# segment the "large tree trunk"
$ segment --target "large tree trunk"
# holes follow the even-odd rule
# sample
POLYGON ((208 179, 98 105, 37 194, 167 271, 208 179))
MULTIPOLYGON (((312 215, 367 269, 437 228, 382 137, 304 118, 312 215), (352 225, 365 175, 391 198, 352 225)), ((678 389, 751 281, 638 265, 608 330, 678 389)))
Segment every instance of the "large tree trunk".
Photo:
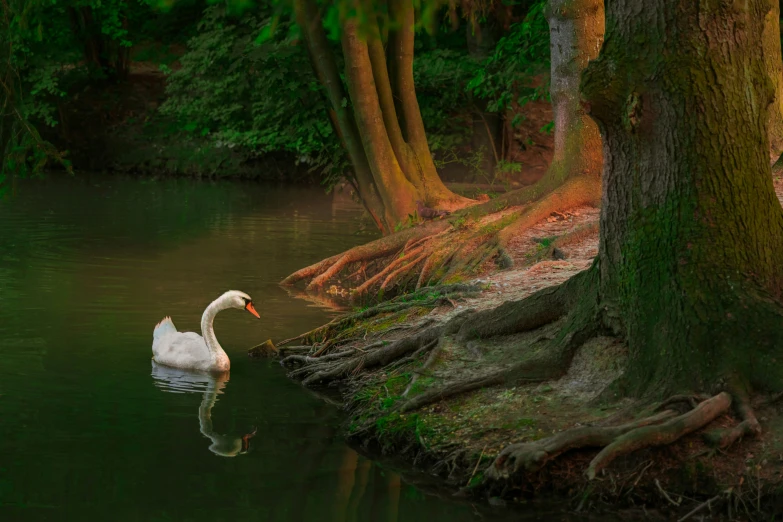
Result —
POLYGON ((783 213, 773 191, 769 164, 768 107, 775 94, 762 55, 764 22, 770 7, 768 0, 750 0, 739 3, 610 0, 606 2, 606 41, 599 59, 589 64, 581 88, 604 139, 604 165, 599 261, 603 319, 627 337, 630 355, 623 392, 637 395, 683 389, 707 389, 732 381, 767 389, 780 389, 783 384, 783 309, 780 305, 783 281, 783 213))

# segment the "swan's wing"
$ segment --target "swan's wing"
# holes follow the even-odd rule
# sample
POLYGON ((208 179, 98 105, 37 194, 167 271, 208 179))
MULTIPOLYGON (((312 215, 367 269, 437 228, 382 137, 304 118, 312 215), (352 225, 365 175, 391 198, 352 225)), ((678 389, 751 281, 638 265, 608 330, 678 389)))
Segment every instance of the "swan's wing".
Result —
POLYGON ((153 333, 153 339, 158 339, 166 335, 173 333, 177 333, 177 330, 170 317, 167 316, 158 323, 155 327, 153 333))
POLYGON ((212 361, 211 355, 203 338, 194 332, 175 332, 154 339, 152 348, 154 360, 158 363, 170 366, 189 369, 208 369, 212 361))

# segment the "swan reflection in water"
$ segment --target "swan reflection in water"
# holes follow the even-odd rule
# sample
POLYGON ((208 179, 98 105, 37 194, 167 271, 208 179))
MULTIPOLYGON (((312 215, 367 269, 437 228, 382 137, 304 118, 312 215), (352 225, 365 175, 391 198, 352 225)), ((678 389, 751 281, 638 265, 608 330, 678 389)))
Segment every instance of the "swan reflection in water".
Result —
POLYGON ((217 400, 217 395, 222 394, 228 380, 228 373, 213 375, 188 371, 156 364, 153 360, 151 374, 157 387, 164 391, 174 393, 198 393, 204 391, 198 414, 200 431, 203 435, 212 441, 209 450, 217 455, 225 457, 234 457, 248 452, 249 447, 249 439, 255 435, 256 431, 240 436, 226 435, 215 432, 213 426, 211 412, 217 400))

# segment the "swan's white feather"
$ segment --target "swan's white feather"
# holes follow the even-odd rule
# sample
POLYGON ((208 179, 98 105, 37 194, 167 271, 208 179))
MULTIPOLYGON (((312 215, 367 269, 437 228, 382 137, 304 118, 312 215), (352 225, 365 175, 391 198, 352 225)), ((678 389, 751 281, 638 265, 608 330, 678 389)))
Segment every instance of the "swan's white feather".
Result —
POLYGON ((153 353, 153 358, 156 363, 174 367, 206 371, 210 370, 214 360, 202 336, 193 332, 178 332, 174 329, 158 337, 154 337, 152 349, 153 353))
POLYGON ((166 315, 155 327, 153 333, 153 338, 156 339, 162 337, 171 333, 177 333, 177 330, 170 317, 166 315))

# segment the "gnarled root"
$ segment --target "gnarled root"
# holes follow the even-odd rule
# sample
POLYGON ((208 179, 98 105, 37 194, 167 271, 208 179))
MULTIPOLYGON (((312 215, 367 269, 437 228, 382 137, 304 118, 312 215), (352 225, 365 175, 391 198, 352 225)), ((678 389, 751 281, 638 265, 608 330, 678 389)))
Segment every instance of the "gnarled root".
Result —
POLYGON ((747 435, 752 436, 758 436, 761 432, 761 428, 759 423, 751 406, 750 401, 746 393, 742 392, 734 392, 734 400, 735 409, 742 420, 738 425, 731 428, 712 431, 705 434, 705 438, 707 442, 720 449, 726 449, 740 439, 747 435))
POLYGON ((302 382, 306 385, 327 383, 348 375, 354 374, 363 369, 370 369, 388 364, 429 344, 438 339, 443 327, 432 327, 415 336, 401 339, 386 346, 380 347, 372 351, 364 351, 359 355, 334 363, 330 361, 312 364, 292 373, 291 377, 300 377, 306 375, 302 382))
POLYGON ((335 276, 345 267, 357 262, 365 262, 391 255, 403 249, 409 242, 434 235, 448 228, 448 224, 442 221, 428 223, 422 226, 409 228, 398 233, 387 236, 367 244, 356 247, 342 254, 336 255, 299 270, 285 278, 280 284, 287 285, 292 285, 300 281, 309 280, 308 289, 314 289, 319 287, 335 276))
POLYGON ((713 397, 704 401, 691 411, 670 420, 663 424, 640 428, 626 433, 604 448, 591 462, 587 470, 588 478, 593 479, 598 471, 604 468, 617 457, 627 454, 642 448, 669 444, 686 435, 703 427, 728 410, 731 405, 731 396, 725 391, 713 397))
MULTIPOLYGON (((511 445, 504 449, 486 471, 485 477, 489 480, 506 479, 520 471, 533 472, 538 470, 548 462, 567 451, 574 449, 592 447, 605 447, 592 460, 586 472, 588 478, 593 479, 597 473, 618 457, 643 448, 670 444, 680 438, 705 426, 727 411, 731 405, 731 397, 726 391, 703 401, 690 411, 681 415, 672 410, 666 410, 649 417, 618 426, 600 427, 595 426, 575 428, 538 441, 511 445)), ((678 396, 670 402, 681 402, 685 396, 678 396)))
MULTIPOLYGON (((585 317, 583 307, 575 307, 565 322, 562 335, 553 339, 532 355, 519 362, 490 373, 453 382, 427 390, 401 404, 400 409, 404 412, 411 411, 440 400, 477 389, 500 384, 540 382, 557 378, 565 372, 576 350, 597 333, 597 323, 590 317, 585 317)), ((520 316, 515 316, 499 330, 504 334, 510 334, 532 330, 559 319, 558 314, 546 313, 542 302, 558 293, 542 291, 547 298, 540 298, 540 292, 518 302, 505 304, 491 311, 490 317, 498 317, 503 321, 509 320, 504 311, 507 305, 513 305, 515 312, 527 303, 530 307, 523 311, 542 312, 536 316, 537 320, 530 322, 520 321, 520 316)), ((476 326, 490 323, 488 315, 480 312, 467 318, 461 326, 457 338, 463 341, 472 337, 479 337, 475 333, 476 326)), ((592 287, 580 284, 579 288, 583 291, 582 297, 589 297, 592 287)), ((554 288, 566 294, 573 289, 564 284, 554 288)), ((490 326, 490 331, 497 331, 497 324, 490 326)))
POLYGON ((364 321, 379 315, 401 312, 414 307, 429 308, 450 303, 450 299, 478 293, 481 289, 478 285, 462 284, 454 284, 427 288, 406 295, 400 296, 391 300, 352 314, 338 317, 326 324, 298 336, 280 341, 276 346, 281 347, 295 341, 301 341, 312 344, 326 342, 335 338, 353 325, 360 321, 364 321))
POLYGON ((555 212, 582 205, 597 206, 600 200, 600 181, 592 176, 576 175, 557 186, 553 177, 551 184, 538 184, 489 202, 466 209, 446 219, 433 221, 409 228, 347 251, 297 271, 284 279, 281 284, 292 285, 301 281, 306 281, 308 291, 318 290, 330 281, 339 279, 342 285, 352 289, 353 298, 360 298, 376 290, 389 290, 393 287, 400 292, 480 272, 491 259, 499 266, 505 267, 514 262, 505 252, 506 243, 524 229, 531 227, 555 212))
POLYGON ((542 289, 522 300, 507 302, 494 309, 479 312, 463 324, 458 337, 463 341, 470 339, 503 335, 532 330, 557 320, 572 310, 579 299, 584 298, 587 292, 597 292, 597 269, 593 267, 576 275, 557 286, 542 289))
POLYGON ((544 439, 528 443, 513 444, 503 449, 486 473, 487 477, 494 480, 507 478, 522 469, 529 472, 536 471, 550 461, 568 450, 587 447, 601 447, 611 443, 618 437, 630 431, 641 427, 660 423, 675 416, 675 411, 667 410, 653 416, 619 426, 607 427, 581 427, 565 431, 544 439))

